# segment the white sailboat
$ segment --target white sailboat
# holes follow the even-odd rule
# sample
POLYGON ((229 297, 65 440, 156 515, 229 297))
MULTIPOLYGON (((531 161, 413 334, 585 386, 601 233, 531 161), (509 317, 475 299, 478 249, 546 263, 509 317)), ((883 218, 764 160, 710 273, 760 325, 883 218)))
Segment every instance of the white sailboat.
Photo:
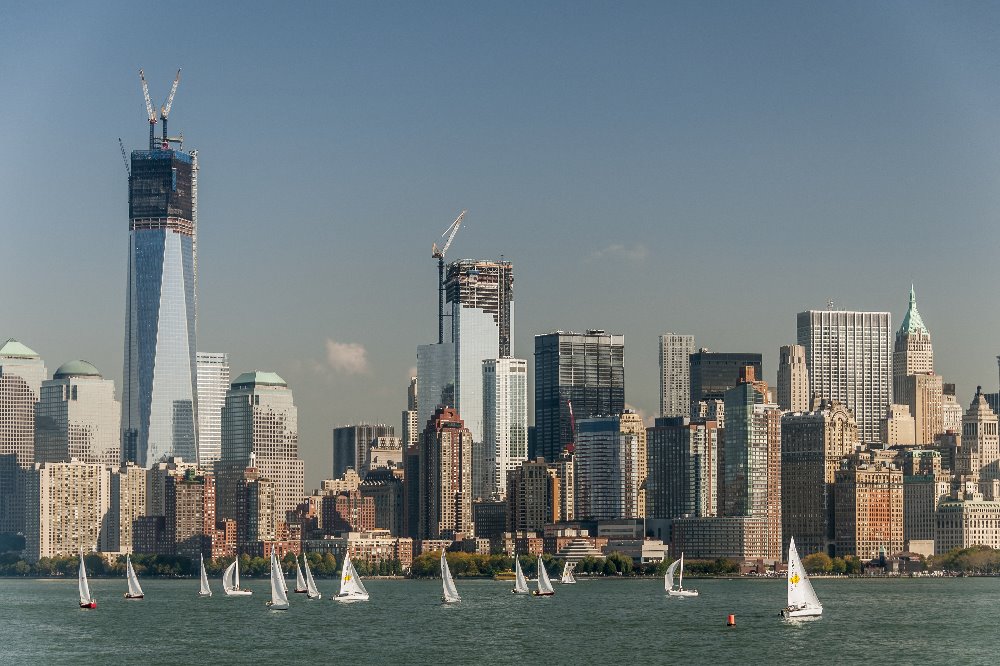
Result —
POLYGON ((346 603, 358 601, 369 601, 369 595, 360 579, 354 566, 350 559, 349 554, 345 554, 345 558, 342 570, 340 593, 335 597, 336 601, 346 603))
POLYGON ((676 560, 669 566, 665 575, 665 590, 669 596, 682 597, 694 597, 699 596, 698 591, 693 589, 687 590, 683 589, 683 567, 684 557, 682 552, 680 559, 676 560), (674 574, 678 572, 678 584, 676 590, 674 587, 674 574))
POLYGON ((212 592, 209 585, 204 563, 203 555, 200 555, 200 587, 199 596, 204 597, 212 597, 212 592))
POLYGON ((78 575, 79 599, 80 608, 91 609, 97 609, 96 599, 91 595, 84 561, 84 556, 81 552, 80 557, 80 562, 78 575))
POLYGON ((443 588, 442 602, 446 604, 460 602, 461 598, 459 594, 448 565, 446 555, 444 550, 441 551, 441 572, 443 588))
POLYGON ((287 594, 287 587, 285 581, 284 576, 274 550, 271 553, 270 569, 271 587, 271 600, 266 605, 272 610, 288 610, 289 606, 287 594))
POLYGON ((560 581, 563 584, 575 584, 577 582, 573 574, 575 567, 575 563, 567 561, 564 566, 560 581))
POLYGON ((128 587, 128 591, 123 595, 127 599, 143 599, 144 595, 131 562, 129 554, 127 555, 126 564, 126 571, 128 587))
POLYGON ((524 595, 531 594, 519 560, 515 555, 515 586, 511 591, 515 594, 522 594, 524 595))
POLYGON ((318 591, 308 563, 308 560, 305 554, 303 554, 303 562, 305 569, 306 590, 307 598, 317 600, 322 598, 322 596, 318 591))
POLYGON ((815 593, 797 552, 793 537, 789 546, 787 580, 787 606, 780 612, 785 619, 822 616, 823 608, 815 593))
POLYGON ((223 576, 223 588, 226 596, 247 596, 252 595, 252 590, 240 588, 239 571, 238 565, 239 559, 238 557, 226 569, 223 576))
POLYGON ((554 589, 551 583, 548 575, 543 563, 541 556, 538 556, 537 563, 537 588, 534 592, 534 596, 554 596, 554 589))
POLYGON ((294 591, 296 593, 304 594, 308 592, 307 586, 302 570, 299 565, 298 559, 296 557, 296 581, 294 591))

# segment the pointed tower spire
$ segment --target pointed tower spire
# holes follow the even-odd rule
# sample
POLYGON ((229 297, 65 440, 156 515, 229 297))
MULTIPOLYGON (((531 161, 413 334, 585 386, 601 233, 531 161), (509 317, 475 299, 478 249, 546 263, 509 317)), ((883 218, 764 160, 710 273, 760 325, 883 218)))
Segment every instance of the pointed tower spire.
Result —
POLYGON ((911 282, 908 308, 901 325, 899 333, 904 335, 906 334, 921 333, 925 335, 930 335, 923 322, 917 307, 914 287, 911 282))

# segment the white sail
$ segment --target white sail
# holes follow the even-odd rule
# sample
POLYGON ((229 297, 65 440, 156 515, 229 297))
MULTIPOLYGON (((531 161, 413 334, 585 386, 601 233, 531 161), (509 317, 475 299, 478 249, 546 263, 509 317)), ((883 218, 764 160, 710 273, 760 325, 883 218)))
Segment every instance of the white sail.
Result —
POLYGON ((441 558, 441 570, 443 589, 443 593, 442 600, 446 603, 452 603, 462 601, 450 571, 445 553, 442 549, 441 558))
POLYGON ((792 611, 798 610, 803 611, 817 611, 822 612, 822 605, 815 594, 807 573, 803 567, 792 537, 789 547, 787 582, 788 587, 787 594, 788 609, 792 611))
POLYGON ((140 597, 144 596, 133 567, 129 555, 127 555, 127 567, 128 597, 140 597))
POLYGON ((680 559, 680 566, 678 574, 678 589, 683 589, 683 581, 684 559, 684 555, 682 551, 680 559))
POLYGON ((212 596, 212 592, 208 582, 207 575, 204 564, 203 555, 200 555, 200 588, 199 595, 202 596, 208 597, 212 596))
POLYGON ((288 609, 287 587, 284 579, 284 575, 281 569, 279 562, 272 549, 271 556, 271 599, 270 608, 278 610, 288 609))
POLYGON ((223 589, 227 592, 237 589, 237 574, 236 570, 238 565, 238 558, 236 559, 227 568, 224 572, 223 579, 223 589))
POLYGON ((572 584, 576 583, 576 578, 572 575, 575 568, 575 563, 567 561, 564 566, 560 581, 563 584, 572 584))
POLYGON ((308 559, 304 553, 303 556, 303 562, 305 569, 305 575, 307 594, 308 599, 320 599, 322 595, 318 591, 308 563, 308 559))
POLYGON ((665 575, 665 580, 664 582, 666 591, 671 591, 674 587, 674 577, 677 570, 681 564, 681 560, 677 559, 668 568, 665 575))
POLYGON ((361 601, 368 600, 369 596, 353 564, 350 559, 349 554, 345 554, 345 558, 342 570, 340 592, 336 599, 346 601, 361 601))
POLYGON ((302 570, 299 565, 297 557, 296 559, 296 575, 295 592, 299 593, 307 591, 307 587, 305 579, 302 570))
POLYGON ((541 596, 554 595, 554 589, 551 583, 540 555, 537 560, 537 567, 538 571, 537 580, 537 594, 541 596))
POLYGON ((80 605, 87 605, 93 603, 89 587, 83 555, 81 552, 78 578, 78 582, 80 601, 80 605))
POLYGON ((515 586, 513 592, 517 594, 529 594, 530 591, 518 558, 515 555, 515 586))

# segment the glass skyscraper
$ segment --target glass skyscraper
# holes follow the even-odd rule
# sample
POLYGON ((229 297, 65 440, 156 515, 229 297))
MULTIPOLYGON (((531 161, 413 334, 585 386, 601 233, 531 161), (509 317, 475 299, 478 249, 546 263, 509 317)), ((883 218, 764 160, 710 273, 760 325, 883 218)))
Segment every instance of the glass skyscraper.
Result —
POLYGON ((122 403, 122 458, 147 467, 168 456, 180 456, 187 460, 197 460, 197 395, 195 255, 197 155, 170 149, 132 151, 129 184, 130 231, 122 403))

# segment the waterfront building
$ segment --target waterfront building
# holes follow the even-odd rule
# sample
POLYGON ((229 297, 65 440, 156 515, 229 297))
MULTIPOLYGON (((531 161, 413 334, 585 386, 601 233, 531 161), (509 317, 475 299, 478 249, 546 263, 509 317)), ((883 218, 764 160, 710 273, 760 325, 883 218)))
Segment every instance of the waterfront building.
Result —
POLYGON ((648 471, 646 485, 646 516, 650 518, 669 519, 685 516, 702 517, 715 516, 717 511, 718 432, 715 421, 693 421, 686 417, 662 417, 656 419, 654 427, 647 429, 647 451, 648 471))
POLYGON ((359 491, 363 497, 371 499, 374 505, 374 528, 386 529, 394 536, 402 536, 404 519, 404 482, 388 468, 373 468, 367 475, 359 487, 359 491))
POLYGON ((480 482, 477 487, 474 479, 474 494, 478 497, 497 495, 502 498, 507 490, 507 476, 527 460, 528 451, 527 440, 528 423, 527 400, 527 360, 507 357, 484 360, 482 364, 483 396, 483 442, 485 450, 478 476, 480 482))
POLYGON ((419 451, 419 462, 418 533, 421 540, 428 539, 452 538, 458 534, 469 536, 475 535, 472 517, 472 435, 454 408, 439 407, 424 431, 419 451))
POLYGON ((841 557, 852 556, 867 560, 873 559, 881 554, 890 555, 903 550, 903 475, 902 470, 865 454, 860 454, 851 460, 845 462, 843 468, 837 471, 835 477, 835 541, 836 555, 841 557))
POLYGON ((165 513, 166 541, 171 545, 173 554, 195 560, 203 554, 211 558, 213 550, 212 546, 216 524, 216 486, 214 476, 208 472, 197 472, 193 469, 188 469, 183 475, 173 474, 167 476, 165 488, 165 513))
POLYGON ((934 542, 936 531, 937 509, 940 502, 948 498, 951 490, 951 477, 943 472, 941 453, 936 450, 913 449, 903 452, 903 542, 924 541, 934 542))
POLYGON ((329 553, 341 562, 348 553, 354 563, 363 562, 369 566, 376 568, 383 563, 390 564, 398 562, 404 571, 408 570, 413 562, 414 542, 411 538, 394 537, 386 530, 376 529, 368 532, 348 532, 335 537, 304 540, 302 546, 305 552, 325 554, 329 553))
POLYGON ((690 402, 693 418, 711 418, 699 414, 698 405, 702 402, 722 401, 726 392, 740 383, 741 374, 746 367, 753 367, 755 377, 763 377, 762 366, 762 355, 758 353, 728 353, 712 352, 704 347, 690 356, 690 402))
POLYGON ((767 519, 754 517, 684 517, 672 520, 672 536, 670 551, 673 557, 679 557, 682 552, 688 559, 712 559, 723 558, 744 561, 761 558, 770 562, 781 561, 780 552, 775 553, 767 519))
POLYGON ((916 426, 915 421, 907 405, 891 404, 888 409, 881 427, 880 441, 885 447, 900 446, 916 446, 916 426))
POLYGON ((165 138, 162 146, 132 151, 129 181, 129 247, 121 423, 123 459, 147 467, 166 457, 175 456, 197 461, 196 261, 197 153, 171 149, 165 138))
POLYGON ((795 344, 782 346, 779 350, 779 360, 777 384, 777 402, 780 409, 784 411, 799 412, 808 412, 811 406, 808 369, 805 346, 795 344))
POLYGON ((56 370, 52 379, 42 382, 40 399, 36 407, 35 434, 35 462, 66 462, 74 458, 82 462, 100 464, 117 468, 120 460, 120 426, 121 406, 115 395, 114 381, 103 379, 99 371, 89 362, 80 360, 65 363, 56 370))
POLYGON ((998 417, 987 403, 981 391, 981 387, 977 387, 977 392, 963 418, 961 441, 961 447, 957 454, 955 474, 959 476, 965 476, 984 481, 1000 479, 1000 436, 998 436, 998 417))
POLYGON ((593 329, 581 334, 559 331, 535 336, 535 410, 536 446, 533 455, 542 456, 549 462, 557 461, 565 448, 573 444, 575 436, 571 429, 570 404, 577 424, 584 419, 621 414, 625 405, 624 336, 593 329))
POLYGON ((626 410, 617 416, 590 418, 577 421, 577 439, 574 454, 576 469, 575 515, 577 519, 595 520, 635 519, 645 516, 645 495, 644 484, 647 472, 646 431, 641 419, 634 411, 626 410))
POLYGON ((840 403, 816 399, 810 412, 786 412, 781 419, 781 504, 783 552, 787 552, 789 539, 794 536, 799 553, 803 555, 821 552, 833 556, 835 552, 835 477, 843 458, 854 453, 859 444, 857 423, 849 410, 840 403))
POLYGON ((363 422, 355 425, 338 426, 333 429, 333 478, 342 477, 348 468, 352 468, 362 475, 368 470, 368 453, 371 445, 378 437, 395 437, 394 426, 385 424, 371 424, 363 422))
MULTIPOLYGON (((508 506, 506 531, 541 531, 546 524, 556 522, 555 510, 558 505, 558 481, 542 457, 532 461, 525 461, 519 468, 508 474, 506 495, 508 506)), ((477 522, 477 533, 480 526, 477 522)))
POLYGON ((694 336, 668 332, 659 337, 660 397, 660 415, 666 417, 680 417, 689 415, 691 409, 690 402, 690 357, 695 351, 694 336))
POLYGON ((134 527, 137 521, 147 514, 147 470, 129 462, 110 472, 110 515, 108 523, 109 534, 108 538, 109 550, 113 552, 128 553, 133 552, 134 527))
POLYGON ((343 532, 360 531, 368 531, 376 528, 376 513, 375 502, 373 497, 363 495, 360 490, 342 492, 332 495, 328 495, 323 498, 322 509, 324 531, 329 534, 338 534, 343 532))
POLYGON ((838 401, 852 411, 858 424, 860 439, 866 443, 879 442, 881 437, 881 423, 892 401, 892 330, 890 313, 822 310, 811 310, 797 314, 797 342, 806 349, 811 394, 820 398, 838 401))
POLYGON ((108 468, 103 465, 75 461, 34 464, 33 472, 26 475, 26 505, 25 556, 33 562, 43 557, 70 556, 107 549, 108 524, 110 501, 110 476, 108 468))
POLYGON ((987 498, 977 490, 961 491, 939 503, 936 514, 935 555, 943 555, 954 549, 963 549, 975 546, 984 546, 995 549, 1000 549, 1000 497, 994 494, 987 498))
POLYGON ((17 340, 9 339, 0 346, 0 534, 15 534, 23 532, 25 528, 26 475, 32 471, 35 461, 35 428, 36 404, 39 400, 41 384, 46 379, 46 367, 38 354, 17 340))
POLYGON ((213 465, 221 456, 222 410, 225 404, 225 397, 230 387, 231 373, 227 353, 197 352, 198 451, 198 465, 204 469, 211 470, 213 465))

